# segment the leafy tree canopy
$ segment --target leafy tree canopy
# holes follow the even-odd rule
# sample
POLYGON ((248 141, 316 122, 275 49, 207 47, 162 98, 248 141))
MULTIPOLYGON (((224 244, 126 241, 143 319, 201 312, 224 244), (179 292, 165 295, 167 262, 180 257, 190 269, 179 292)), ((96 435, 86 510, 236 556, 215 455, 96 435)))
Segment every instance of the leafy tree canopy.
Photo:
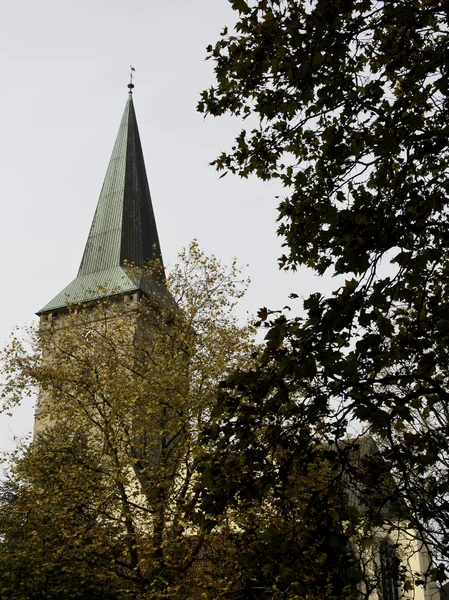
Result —
POLYGON ((230 369, 247 367, 254 347, 252 326, 240 323, 232 310, 247 286, 234 263, 228 270, 215 258, 207 258, 194 242, 182 255, 164 284, 157 261, 143 274, 155 283, 152 295, 116 295, 99 302, 76 305, 66 311, 44 317, 38 330, 32 328, 27 337, 17 334, 2 352, 2 402, 4 410, 39 391, 34 441, 28 449, 12 462, 9 480, 3 484, 0 500, 0 597, 17 600, 69 598, 141 599, 188 598, 203 594, 213 598, 226 583, 226 572, 218 543, 213 558, 219 566, 212 569, 210 559, 212 536, 218 533, 223 546, 230 531, 224 518, 215 530, 199 526, 198 509, 200 494, 196 465, 201 455, 198 434, 210 420, 218 382, 229 374, 230 369))
MULTIPOLYGON (((245 472, 246 457, 237 451, 223 454, 227 471, 218 470, 226 487, 247 486, 241 501, 223 507, 222 497, 209 495, 218 474, 204 468, 210 459, 201 442, 203 431, 217 431, 217 385, 233 371, 250 369, 257 355, 253 339, 254 327, 238 323, 232 311, 245 287, 235 266, 225 270, 215 258, 207 259, 194 243, 163 284, 158 262, 145 274, 157 284, 152 295, 138 298, 120 295, 43 318, 39 331, 32 329, 26 340, 17 335, 3 353, 3 400, 5 409, 40 390, 34 442, 11 461, 9 478, 0 485, 0 598, 15 600, 78 598, 125 600, 220 598, 235 600, 250 598, 353 600, 363 574, 355 550, 356 523, 347 508, 347 486, 327 447, 318 448, 303 469, 300 462, 278 447, 269 457, 273 474, 281 464, 285 476, 263 494, 254 494, 255 487, 245 472)), ((267 448, 262 432, 254 430, 255 437, 267 448)))
POLYGON ((214 64, 216 84, 202 93, 199 110, 209 116, 229 114, 247 118, 251 129, 240 133, 230 151, 223 153, 213 162, 218 170, 280 181, 286 192, 279 205, 279 232, 286 250, 279 263, 285 270, 306 266, 318 273, 345 276, 346 281, 328 297, 315 293, 304 299, 304 316, 295 320, 262 309, 259 316, 268 330, 264 356, 256 369, 240 373, 222 392, 222 427, 208 435, 221 453, 240 451, 256 473, 277 478, 279 471, 270 471, 267 448, 282 448, 306 461, 312 447, 326 439, 339 455, 345 450, 342 441, 355 431, 374 435, 396 483, 389 495, 404 499, 408 508, 407 523, 433 542, 437 555, 449 559, 449 457, 447 453, 449 405, 448 370, 449 296, 448 134, 449 130, 448 76, 449 54, 448 35, 449 3, 445 0, 229 0, 239 19, 232 34, 225 28, 218 42, 207 50, 214 64))

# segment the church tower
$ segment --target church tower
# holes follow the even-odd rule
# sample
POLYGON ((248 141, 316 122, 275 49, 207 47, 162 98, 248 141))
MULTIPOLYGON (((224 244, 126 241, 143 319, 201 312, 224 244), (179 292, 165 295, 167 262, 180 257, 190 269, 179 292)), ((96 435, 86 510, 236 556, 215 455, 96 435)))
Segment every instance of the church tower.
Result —
POLYGON ((141 268, 154 258, 161 258, 161 251, 134 107, 132 94, 133 84, 129 84, 129 94, 87 241, 77 277, 38 312, 42 320, 57 312, 64 311, 71 304, 96 300, 103 296, 147 291, 148 282, 136 282, 130 278, 125 267, 130 264, 141 268))
MULTIPOLYGON (((133 102, 133 86, 130 82, 128 97, 82 258, 77 277, 38 312, 42 333, 55 326, 61 327, 71 307, 78 306, 93 307, 102 301, 137 303, 140 298, 167 293, 164 286, 160 284, 164 274, 159 240, 133 102), (139 270, 158 258, 161 265, 159 277, 139 276, 139 270)), ((46 394, 41 392, 35 419, 35 434, 41 432, 48 424, 41 414, 46 394)))

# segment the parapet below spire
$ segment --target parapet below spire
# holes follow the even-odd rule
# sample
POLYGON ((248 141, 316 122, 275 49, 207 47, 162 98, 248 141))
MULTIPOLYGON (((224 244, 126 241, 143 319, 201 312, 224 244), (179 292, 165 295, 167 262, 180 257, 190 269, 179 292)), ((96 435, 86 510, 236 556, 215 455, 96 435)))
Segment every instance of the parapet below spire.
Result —
POLYGON ((62 309, 70 304, 93 300, 112 295, 140 290, 145 292, 148 284, 131 280, 125 267, 127 264, 142 267, 154 258, 161 258, 161 252, 135 113, 131 89, 129 95, 103 185, 77 277, 61 292, 39 311, 40 314, 62 309))

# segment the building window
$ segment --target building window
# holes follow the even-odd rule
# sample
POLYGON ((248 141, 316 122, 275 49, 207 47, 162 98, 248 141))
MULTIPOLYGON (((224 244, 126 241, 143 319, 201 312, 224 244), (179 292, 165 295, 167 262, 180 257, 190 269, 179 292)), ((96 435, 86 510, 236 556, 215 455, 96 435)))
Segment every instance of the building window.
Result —
POLYGON ((399 600, 399 560, 396 553, 395 545, 389 540, 385 539, 380 542, 379 547, 379 564, 380 568, 379 595, 379 600, 399 600))

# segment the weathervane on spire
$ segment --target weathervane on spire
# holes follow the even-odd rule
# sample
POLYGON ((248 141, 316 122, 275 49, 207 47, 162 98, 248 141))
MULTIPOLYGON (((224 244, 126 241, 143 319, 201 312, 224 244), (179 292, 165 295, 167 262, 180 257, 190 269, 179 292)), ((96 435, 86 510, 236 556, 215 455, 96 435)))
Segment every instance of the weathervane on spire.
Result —
POLYGON ((128 85, 128 87, 130 91, 131 94, 132 92, 133 87, 134 89, 133 78, 134 78, 133 73, 135 70, 135 69, 131 64, 130 66, 130 74, 129 72, 130 78, 130 82, 128 85))

